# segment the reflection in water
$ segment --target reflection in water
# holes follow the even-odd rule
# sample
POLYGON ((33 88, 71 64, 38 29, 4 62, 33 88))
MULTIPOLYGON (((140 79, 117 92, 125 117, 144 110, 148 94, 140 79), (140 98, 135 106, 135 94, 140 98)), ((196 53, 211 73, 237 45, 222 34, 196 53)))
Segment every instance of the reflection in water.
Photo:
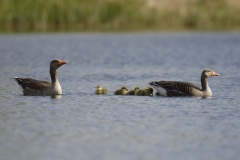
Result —
POLYGON ((61 99, 62 97, 62 95, 53 95, 49 98, 57 99, 61 99))
POLYGON ((208 99, 212 98, 212 96, 202 96, 202 99, 208 99))

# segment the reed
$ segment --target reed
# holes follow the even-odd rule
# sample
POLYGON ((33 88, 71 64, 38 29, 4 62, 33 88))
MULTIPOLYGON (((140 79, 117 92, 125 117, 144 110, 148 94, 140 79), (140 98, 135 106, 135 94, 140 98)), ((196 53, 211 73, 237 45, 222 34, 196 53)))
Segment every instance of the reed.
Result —
POLYGON ((136 31, 151 30, 186 30, 190 29, 197 30, 226 30, 240 29, 240 3, 234 3, 234 0, 167 0, 157 1, 159 0, 46 0, 0 0, 0 32, 37 32, 60 31, 136 31))

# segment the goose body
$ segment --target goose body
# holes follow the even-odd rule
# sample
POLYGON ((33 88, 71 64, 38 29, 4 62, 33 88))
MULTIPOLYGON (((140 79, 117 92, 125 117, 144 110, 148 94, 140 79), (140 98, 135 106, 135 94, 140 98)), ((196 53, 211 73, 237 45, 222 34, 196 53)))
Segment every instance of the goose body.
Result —
POLYGON ((114 95, 126 95, 128 91, 128 89, 124 86, 122 86, 121 89, 116 90, 114 93, 114 95))
POLYGON ((63 65, 68 63, 66 61, 58 60, 53 60, 50 64, 50 74, 52 82, 52 83, 45 81, 37 80, 29 78, 21 78, 15 77, 16 82, 22 87, 23 91, 23 95, 30 96, 39 96, 44 95, 42 96, 49 95, 58 95, 62 94, 62 91, 61 86, 58 80, 57 71, 58 68, 63 65))
POLYGON ((103 88, 102 87, 101 85, 97 85, 97 90, 96 88, 95 94, 108 94, 108 90, 103 88))
POLYGON ((135 92, 139 89, 141 88, 138 86, 137 86, 133 89, 135 90, 129 90, 127 93, 127 95, 135 95, 135 92))
POLYGON ((156 89, 159 94, 163 96, 204 96, 202 97, 212 96, 212 92, 208 84, 208 83, 207 79, 212 76, 219 76, 219 74, 209 69, 206 69, 205 71, 204 69, 201 75, 201 80, 202 88, 201 88, 194 84, 188 82, 172 81, 164 81, 154 82, 150 82, 149 85, 156 89))

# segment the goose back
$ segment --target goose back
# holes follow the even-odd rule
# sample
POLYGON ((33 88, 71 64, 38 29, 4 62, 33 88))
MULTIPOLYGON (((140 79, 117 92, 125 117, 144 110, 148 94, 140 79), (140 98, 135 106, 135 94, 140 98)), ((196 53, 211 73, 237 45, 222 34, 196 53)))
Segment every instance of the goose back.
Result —
MULTIPOLYGON (((198 94, 198 92, 202 90, 201 88, 194 84, 186 82, 172 81, 160 81, 158 82, 151 82, 150 85, 154 87, 154 86, 161 87, 166 90, 166 96, 192 96, 196 94, 198 94)), ((158 92, 161 93, 161 92, 162 91, 158 92)))
POLYGON ((29 78, 18 78, 16 77, 15 79, 18 84, 24 89, 27 87, 28 88, 34 90, 42 90, 46 89, 51 88, 52 84, 50 82, 37 80, 29 78))

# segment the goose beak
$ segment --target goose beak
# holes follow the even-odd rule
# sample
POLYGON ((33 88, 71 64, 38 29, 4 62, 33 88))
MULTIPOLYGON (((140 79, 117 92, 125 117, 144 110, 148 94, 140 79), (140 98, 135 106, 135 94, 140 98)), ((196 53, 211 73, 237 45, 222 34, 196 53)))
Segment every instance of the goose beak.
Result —
POLYGON ((219 74, 215 72, 213 72, 212 76, 219 76, 219 74))
POLYGON ((62 65, 69 63, 67 61, 59 60, 59 64, 62 65))

